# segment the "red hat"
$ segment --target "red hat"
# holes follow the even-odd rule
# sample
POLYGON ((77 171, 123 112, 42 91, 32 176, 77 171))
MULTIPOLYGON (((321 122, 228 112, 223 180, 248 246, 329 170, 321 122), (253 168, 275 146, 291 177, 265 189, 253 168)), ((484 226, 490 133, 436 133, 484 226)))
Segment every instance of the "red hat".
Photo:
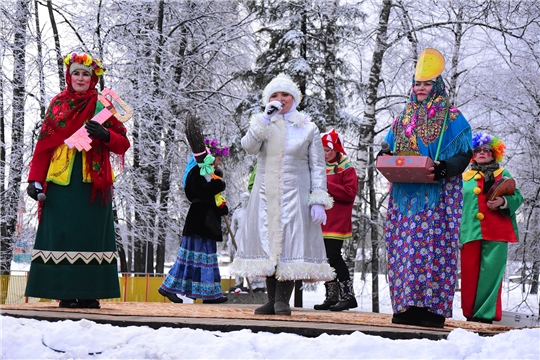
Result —
POLYGON ((338 152, 346 155, 346 153, 343 147, 343 141, 341 135, 338 134, 335 130, 336 129, 332 129, 332 130, 328 132, 321 135, 321 139, 323 144, 323 147, 327 147, 334 150, 338 152))

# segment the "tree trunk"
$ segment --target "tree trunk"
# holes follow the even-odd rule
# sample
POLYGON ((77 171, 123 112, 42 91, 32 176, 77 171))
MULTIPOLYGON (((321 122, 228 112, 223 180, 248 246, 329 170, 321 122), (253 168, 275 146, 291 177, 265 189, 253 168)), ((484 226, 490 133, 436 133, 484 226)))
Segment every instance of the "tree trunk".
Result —
POLYGON ((532 266, 531 279, 531 283, 530 294, 538 294, 538 283, 540 271, 540 261, 534 261, 532 266))
MULTIPOLYGON (((5 128, 6 130, 4 107, 4 85, 3 81, 4 77, 0 75, 0 179, 3 179, 0 182, 0 251, 0 257, 3 252, 4 245, 3 245, 5 236, 7 233, 7 221, 6 223, 8 209, 6 199, 5 176, 7 172, 6 153, 6 147, 5 128)), ((3 69, 2 67, 3 61, 0 61, 0 72, 3 73, 3 69)))
MULTIPOLYGON (((141 168, 142 146, 139 134, 140 130, 140 122, 138 121, 139 117, 137 116, 133 118, 132 138, 133 160, 133 171, 135 178, 132 185, 134 196, 134 201, 136 202, 133 213, 133 231, 129 233, 133 235, 133 244, 132 248, 133 256, 132 258, 133 266, 129 268, 136 272, 144 272, 144 251, 143 240, 146 236, 146 231, 142 228, 138 234, 140 224, 144 224, 144 207, 140 206, 141 199, 145 199, 143 187, 137 184, 139 174, 142 170, 141 168)), ((137 86, 142 86, 139 81, 139 79, 135 79, 134 84, 137 86)))
MULTIPOLYGON (((10 275, 14 238, 17 226, 17 214, 20 203, 20 190, 24 165, 23 159, 24 151, 24 120, 26 70, 25 52, 26 48, 26 31, 28 24, 30 0, 19 0, 16 5, 16 10, 14 18, 13 67, 13 89, 12 112, 11 141, 11 151, 9 159, 9 173, 6 191, 2 202, 5 206, 2 215, 3 222, 1 230, 0 247, 0 275, 10 275)), ((7 282, 2 281, 0 296, 0 303, 4 303, 7 296, 7 282)))
MULTIPOLYGON (((363 121, 360 127, 359 134, 358 155, 357 168, 359 176, 359 193, 363 193, 365 178, 367 174, 368 179, 370 202, 376 201, 373 185, 369 185, 373 183, 373 152, 372 147, 374 143, 375 129, 376 122, 375 115, 375 110, 378 99, 377 92, 379 83, 381 82, 381 69, 384 55, 387 49, 387 36, 388 22, 392 4, 392 0, 384 0, 382 6, 379 17, 379 22, 377 30, 375 49, 373 53, 369 80, 367 88, 366 103, 363 121)), ((378 294, 378 238, 374 239, 374 236, 378 236, 378 232, 375 228, 377 224, 371 224, 372 244, 372 306, 375 313, 379 303, 378 294)), ((378 219, 378 210, 375 203, 370 203, 370 219, 378 219)))
MULTIPOLYGON (((372 312, 377 313, 379 312, 379 261, 378 257, 379 251, 379 210, 377 207, 377 195, 374 180, 374 167, 370 166, 368 169, 368 179, 367 183, 368 187, 370 203, 369 202, 370 218, 370 227, 372 255, 371 263, 372 285, 372 312)), ((370 152, 370 163, 374 163, 373 152, 370 152)))
POLYGON ((463 21, 463 9, 464 8, 460 7, 456 16, 456 20, 459 22, 454 26, 454 47, 453 54, 451 62, 452 65, 448 91, 448 95, 450 100, 450 104, 456 105, 457 91, 457 82, 460 72, 458 72, 459 56, 461 52, 461 46, 463 34, 463 25, 458 21, 463 21))
POLYGON ((336 43, 335 34, 336 21, 335 10, 337 6, 336 0, 332 3, 327 3, 327 12, 323 12, 323 21, 325 25, 324 38, 322 45, 325 56, 324 66, 325 100, 326 105, 324 109, 326 128, 334 128, 338 122, 337 107, 336 80, 335 80, 337 63, 336 65, 335 46, 336 43))
MULTIPOLYGON (((34 0, 35 12, 36 34, 37 51, 37 55, 38 67, 37 68, 39 76, 39 96, 38 100, 40 108, 40 114, 39 119, 44 119, 45 115, 46 107, 45 101, 46 97, 45 88, 45 84, 43 70, 44 67, 43 62, 43 56, 41 32, 40 24, 39 11, 39 0, 34 0)), ((32 146, 33 149, 33 143, 32 146)))
MULTIPOLYGON (((156 237, 156 246, 155 273, 164 273, 165 250, 166 226, 169 222, 168 215, 168 204, 170 185, 170 168, 165 164, 162 168, 159 184, 161 185, 156 188, 157 206, 157 212, 155 228, 157 232, 156 237)), ((156 70, 153 74, 160 74, 162 69, 161 59, 165 40, 163 33, 164 11, 164 1, 160 0, 158 7, 157 32, 158 30, 158 45, 156 50, 155 61, 156 70)), ((163 164, 171 163, 168 157, 172 152, 174 147, 171 139, 172 135, 170 126, 168 128, 167 135, 163 142, 165 147, 163 164)), ((155 79, 154 83, 157 97, 161 88, 159 79, 155 79)), ((156 119, 156 123, 162 123, 160 119, 156 119)), ((162 132, 160 128, 158 135, 162 132)))
POLYGON ((53 11, 53 7, 52 0, 47 0, 47 7, 49 15, 49 19, 51 23, 51 27, 53 31, 53 35, 54 39, 55 47, 57 62, 57 66, 59 78, 59 87, 60 91, 63 89, 66 83, 64 69, 63 58, 60 43, 60 39, 55 19, 53 11))

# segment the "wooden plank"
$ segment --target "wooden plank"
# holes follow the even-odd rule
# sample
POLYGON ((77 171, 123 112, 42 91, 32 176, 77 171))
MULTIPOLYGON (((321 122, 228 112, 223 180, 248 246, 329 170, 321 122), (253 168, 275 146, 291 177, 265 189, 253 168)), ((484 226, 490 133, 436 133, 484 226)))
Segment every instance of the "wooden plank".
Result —
POLYGON ((490 336, 511 330, 511 327, 467 322, 449 319, 443 329, 391 324, 391 314, 366 313, 357 311, 335 312, 296 308, 292 308, 292 316, 255 315, 252 310, 259 305, 241 304, 191 304, 102 302, 102 309, 60 309, 57 302, 34 303, 14 305, 0 305, 0 313, 7 316, 53 321, 88 319, 97 323, 104 323, 119 326, 148 326, 155 329, 163 327, 202 329, 212 331, 233 331, 247 329, 257 332, 263 331, 274 333, 288 332, 308 337, 315 337, 323 334, 344 335, 357 331, 390 339, 445 339, 452 330, 460 327, 483 336, 490 336))

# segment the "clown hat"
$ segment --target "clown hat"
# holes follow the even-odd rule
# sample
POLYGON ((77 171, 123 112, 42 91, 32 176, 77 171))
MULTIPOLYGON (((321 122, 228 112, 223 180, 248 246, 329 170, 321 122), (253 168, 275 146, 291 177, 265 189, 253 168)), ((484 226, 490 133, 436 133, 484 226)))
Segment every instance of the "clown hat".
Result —
POLYGON ((493 153, 493 157, 496 162, 500 163, 503 159, 506 146, 503 141, 496 137, 490 135, 486 133, 478 133, 473 135, 472 140, 473 150, 480 146, 488 146, 492 149, 493 153))
POLYGON ((327 147, 334 150, 338 152, 346 155, 346 153, 343 147, 343 140, 340 134, 339 134, 334 130, 336 129, 333 129, 328 132, 321 135, 321 139, 323 144, 323 147, 327 147))
POLYGON ((443 71, 445 66, 445 62, 444 58, 440 52, 432 48, 428 48, 421 52, 416 65, 415 78, 416 81, 426 81, 431 80, 437 78, 443 71))

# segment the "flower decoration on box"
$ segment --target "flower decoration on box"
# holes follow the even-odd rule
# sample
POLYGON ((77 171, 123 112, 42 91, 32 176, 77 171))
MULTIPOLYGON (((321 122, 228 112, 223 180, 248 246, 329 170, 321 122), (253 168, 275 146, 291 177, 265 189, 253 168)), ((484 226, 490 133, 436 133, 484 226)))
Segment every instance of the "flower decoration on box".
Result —
POLYGON ((226 146, 220 147, 218 141, 215 139, 208 139, 207 137, 204 141, 205 145, 209 150, 212 155, 217 156, 224 157, 229 155, 229 147, 226 146))
POLYGON ((69 68, 69 66, 75 62, 87 66, 92 67, 92 68, 97 76, 101 76, 106 69, 100 60, 89 55, 84 53, 80 55, 74 52, 65 56, 63 60, 65 65, 69 68))

